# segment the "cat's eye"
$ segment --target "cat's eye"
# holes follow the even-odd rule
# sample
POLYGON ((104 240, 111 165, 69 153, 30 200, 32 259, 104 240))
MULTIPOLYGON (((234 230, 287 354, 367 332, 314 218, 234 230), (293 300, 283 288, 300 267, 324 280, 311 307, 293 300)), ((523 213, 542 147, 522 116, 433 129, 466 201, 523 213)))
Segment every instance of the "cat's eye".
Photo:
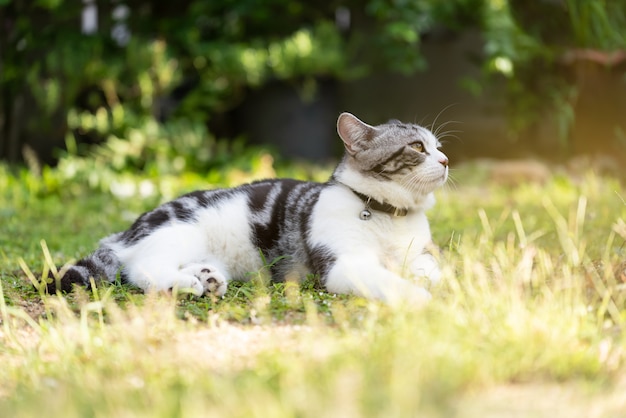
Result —
POLYGON ((415 142, 417 143, 410 144, 410 147, 416 151, 420 152, 424 152, 424 147, 422 143, 420 142, 415 142))

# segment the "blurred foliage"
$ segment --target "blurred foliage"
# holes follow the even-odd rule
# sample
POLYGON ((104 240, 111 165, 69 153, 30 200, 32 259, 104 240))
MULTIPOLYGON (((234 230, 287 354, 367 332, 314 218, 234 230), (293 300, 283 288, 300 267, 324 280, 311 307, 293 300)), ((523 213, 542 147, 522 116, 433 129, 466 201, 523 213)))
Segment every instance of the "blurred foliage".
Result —
POLYGON ((395 71, 409 75, 427 66, 420 49, 424 38, 443 31, 459 32, 469 28, 480 28, 485 42, 484 73, 504 75, 511 93, 514 127, 522 127, 544 112, 545 102, 554 105, 564 138, 575 115, 571 106, 576 87, 563 74, 563 58, 570 49, 587 48, 609 51, 626 49, 626 3, 606 0, 540 0, 532 2, 517 0, 336 0, 322 4, 313 1, 273 0, 182 0, 175 3, 140 0, 73 2, 66 0, 0 0, 0 157, 17 162, 22 152, 30 164, 35 160, 23 145, 29 144, 41 153, 49 153, 52 146, 66 149, 45 162, 90 156, 114 171, 156 169, 172 172, 184 167, 188 170, 204 170, 215 164, 216 155, 230 156, 241 151, 240 142, 216 140, 209 128, 211 122, 243 102, 250 90, 278 80, 296 87, 305 100, 316 97, 318 80, 348 80, 379 71, 395 71), (97 9, 97 29, 81 29, 81 20, 89 3, 97 9))
MULTIPOLYGON (((499 74, 505 77, 510 95, 509 102, 511 106, 513 127, 516 131, 535 121, 546 112, 546 102, 558 120, 559 129, 562 139, 566 140, 575 116, 572 105, 578 92, 573 68, 584 50, 597 52, 596 57, 604 57, 619 51, 626 52, 626 2, 609 0, 539 0, 531 2, 523 0, 487 0, 484 29, 486 58, 485 68, 487 74, 499 74)), ((600 58, 595 64, 609 69, 616 63, 604 62, 600 58)))
POLYGON ((422 37, 442 27, 448 30, 458 31, 471 27, 481 26, 483 17, 485 0, 455 0, 451 1, 433 0, 407 0, 403 1, 371 0, 366 4, 366 11, 383 24, 379 33, 367 40, 368 46, 379 52, 381 58, 389 68, 408 75, 413 73, 418 69, 423 69, 427 64, 424 58, 420 53, 419 47, 422 37))
POLYGON ((113 169, 141 169, 152 164, 149 160, 168 146, 167 159, 182 151, 188 169, 204 169, 207 158, 215 157, 209 149, 215 141, 202 125, 239 104, 249 89, 278 79, 296 86, 308 98, 315 97, 317 80, 330 78, 340 80, 361 77, 376 69, 390 69, 409 74, 423 67, 419 46, 421 36, 440 22, 460 28, 473 22, 470 11, 483 0, 436 1, 348 0, 325 3, 278 0, 223 0, 219 1, 183 0, 173 3, 144 0, 73 2, 65 0, 3 0, 0 29, 0 135, 7 140, 0 145, 0 154, 15 162, 24 144, 40 142, 62 146, 65 138, 67 152, 60 155, 61 159, 84 155, 109 156, 113 169), (193 135, 205 137, 191 144, 176 145, 182 124, 187 123, 193 135), (81 28, 81 22, 90 4, 97 9, 97 28, 81 28), (143 132, 144 141, 135 141, 128 136, 144 128, 154 130, 154 120, 173 127, 159 127, 159 136, 143 132), (88 144, 103 144, 100 151, 88 144), (199 161, 190 162, 195 154, 199 161), (122 147, 119 141, 129 141, 122 147))

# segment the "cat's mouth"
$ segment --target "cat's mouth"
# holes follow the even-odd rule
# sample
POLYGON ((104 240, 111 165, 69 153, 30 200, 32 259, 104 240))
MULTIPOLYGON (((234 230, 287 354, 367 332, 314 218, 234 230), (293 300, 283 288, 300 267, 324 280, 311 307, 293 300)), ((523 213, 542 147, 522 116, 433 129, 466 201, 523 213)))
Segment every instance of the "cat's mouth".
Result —
POLYGON ((433 190, 444 185, 447 180, 448 177, 447 170, 444 173, 432 182, 433 184, 433 190))
POLYGON ((440 177, 439 183, 437 187, 441 187, 442 186, 447 182, 449 175, 449 170, 446 166, 443 172, 440 177))
POLYGON ((446 166, 441 176, 441 185, 442 185, 447 181, 449 173, 449 170, 447 166, 446 166))
POLYGON ((425 176, 427 178, 426 181, 436 185, 436 187, 443 185, 447 181, 448 177, 448 173, 449 171, 447 166, 443 167, 442 166, 442 170, 433 170, 425 176))

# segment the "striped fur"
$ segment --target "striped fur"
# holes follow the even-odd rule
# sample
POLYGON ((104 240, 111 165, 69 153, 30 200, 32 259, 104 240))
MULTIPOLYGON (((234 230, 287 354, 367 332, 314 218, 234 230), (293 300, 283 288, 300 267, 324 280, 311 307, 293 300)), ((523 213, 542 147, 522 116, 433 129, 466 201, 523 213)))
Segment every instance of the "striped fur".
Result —
POLYGON ((393 122, 375 127, 365 124, 351 114, 343 113, 338 119, 338 132, 346 147, 346 154, 327 183, 318 183, 284 179, 265 180, 233 188, 194 192, 180 197, 140 216, 128 230, 104 238, 95 252, 71 266, 59 283, 48 285, 53 293, 60 284, 60 290, 69 291, 74 284, 90 285, 90 278, 114 282, 118 277, 146 291, 157 290, 184 289, 198 296, 209 292, 222 296, 230 280, 245 280, 269 262, 274 280, 300 280, 308 273, 317 274, 330 292, 349 293, 391 301, 406 299, 419 302, 429 298, 428 292, 414 284, 410 279, 422 275, 436 282, 440 274, 436 262, 425 250, 431 240, 428 222, 424 213, 434 202, 432 192, 447 180, 447 158, 438 149, 440 144, 430 131, 416 125, 393 122), (363 195, 392 206, 409 210, 405 217, 377 211, 366 222, 359 217, 364 208, 363 195))

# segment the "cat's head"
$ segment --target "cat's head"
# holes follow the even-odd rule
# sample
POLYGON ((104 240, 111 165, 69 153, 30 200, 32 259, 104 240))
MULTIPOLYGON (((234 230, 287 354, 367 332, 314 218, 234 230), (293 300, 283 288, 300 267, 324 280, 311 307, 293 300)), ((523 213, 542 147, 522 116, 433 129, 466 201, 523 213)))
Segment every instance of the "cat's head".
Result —
POLYGON ((419 195, 427 194, 444 184, 448 176, 448 158, 439 149, 440 143, 430 130, 415 124, 408 124, 393 120, 383 125, 373 126, 366 124, 350 113, 342 113, 338 118, 337 131, 344 143, 346 151, 346 161, 352 169, 360 172, 363 177, 368 177, 386 183, 399 184, 412 193, 419 195))

